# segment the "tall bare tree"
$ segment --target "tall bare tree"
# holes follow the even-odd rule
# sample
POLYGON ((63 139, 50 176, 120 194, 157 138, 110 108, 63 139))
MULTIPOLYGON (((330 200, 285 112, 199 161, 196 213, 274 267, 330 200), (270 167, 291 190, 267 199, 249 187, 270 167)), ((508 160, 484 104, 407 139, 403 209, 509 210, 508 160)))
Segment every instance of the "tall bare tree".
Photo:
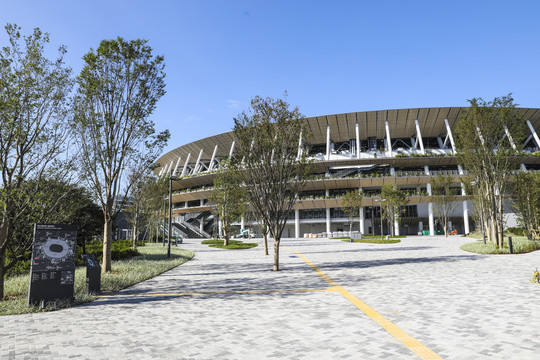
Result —
POLYGON ((306 134, 304 117, 300 112, 298 108, 290 109, 290 105, 283 99, 277 99, 256 97, 251 102, 251 108, 249 112, 244 112, 234 119, 234 134, 238 144, 237 158, 245 170, 240 172, 242 182, 246 188, 247 199, 250 203, 257 219, 265 224, 274 240, 274 258, 273 271, 279 271, 279 249, 281 237, 289 215, 297 199, 298 192, 304 187, 308 172, 308 163, 305 152, 299 151, 299 139, 302 134, 306 134))
POLYGON ((147 41, 138 39, 127 41, 119 37, 114 40, 103 40, 96 50, 91 49, 84 57, 85 65, 77 79, 78 89, 75 101, 75 112, 73 127, 80 153, 80 169, 83 177, 100 202, 105 220, 103 241, 103 257, 102 272, 111 272, 112 224, 126 198, 134 179, 139 178, 152 164, 169 138, 168 130, 156 135, 154 123, 149 119, 158 101, 165 93, 163 56, 152 56, 152 49, 147 45, 147 41), (130 169, 129 177, 125 169, 130 169))
POLYGON ((432 193, 431 200, 434 206, 434 214, 443 226, 445 237, 448 237, 448 227, 451 214, 457 207, 457 203, 456 201, 458 193, 458 189, 453 187, 453 177, 450 175, 439 175, 436 177, 431 179, 431 185, 432 193))
POLYGON ((232 224, 240 219, 246 208, 244 199, 245 195, 245 188, 239 185, 240 174, 239 170, 235 164, 230 161, 223 160, 219 170, 214 179, 214 187, 211 192, 210 201, 216 205, 216 212, 222 224, 223 235, 224 239, 224 246, 229 245, 229 241, 232 230, 232 224))
POLYGON ((458 160, 467 170, 473 180, 475 192, 480 202, 479 207, 483 215, 483 227, 490 230, 490 238, 499 247, 503 247, 504 213, 505 198, 508 192, 508 186, 513 172, 519 168, 519 158, 525 134, 524 130, 525 124, 521 114, 517 110, 510 94, 487 102, 480 98, 469 100, 471 106, 460 115, 455 131, 456 145, 458 149, 458 160))
POLYGON ((363 196, 362 192, 356 190, 352 190, 344 194, 342 198, 342 209, 345 213, 348 219, 349 223, 349 232, 352 240, 352 229, 355 218, 359 218, 359 212, 362 206, 362 202, 363 196))
POLYGON ((396 223, 399 223, 405 206, 408 202, 406 194, 395 185, 387 184, 382 186, 381 193, 381 199, 385 199, 382 202, 383 213, 380 215, 387 220, 388 224, 388 229, 391 229, 391 235, 394 235, 396 232, 396 228, 395 230, 396 223))
POLYGON ((132 185, 128 194, 128 202, 123 210, 126 219, 132 230, 132 234, 133 248, 136 249, 139 236, 144 232, 146 233, 153 224, 153 217, 155 213, 159 211, 163 198, 163 180, 147 174, 140 175, 135 171, 134 178, 130 180, 132 185))
POLYGON ((516 213, 518 221, 525 231, 527 239, 540 238, 540 173, 520 172, 512 178, 512 206, 516 213))
POLYGON ((49 41, 49 35, 36 28, 31 35, 21 37, 19 26, 8 24, 5 28, 10 42, 0 50, 0 169, 1 173, 0 206, 0 300, 4 295, 4 278, 6 269, 11 267, 30 246, 31 242, 18 243, 13 240, 14 225, 26 210, 36 204, 31 196, 40 192, 41 181, 31 182, 36 188, 31 191, 23 191, 23 187, 29 186, 28 179, 39 180, 52 165, 59 169, 58 156, 64 149, 66 134, 65 128, 68 97, 72 87, 71 69, 63 65, 63 56, 67 50, 63 47, 58 48, 58 59, 51 60, 45 57, 45 47, 49 41), (10 263, 6 264, 6 253, 10 254, 10 263))

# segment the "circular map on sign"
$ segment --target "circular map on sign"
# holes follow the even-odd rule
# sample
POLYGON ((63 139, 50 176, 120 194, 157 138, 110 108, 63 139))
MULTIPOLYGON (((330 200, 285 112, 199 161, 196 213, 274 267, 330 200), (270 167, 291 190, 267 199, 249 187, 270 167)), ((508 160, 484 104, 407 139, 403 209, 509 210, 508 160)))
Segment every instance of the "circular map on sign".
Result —
POLYGON ((42 247, 42 250, 45 256, 52 259, 61 259, 65 258, 69 251, 69 244, 65 240, 61 239, 48 239, 42 247))

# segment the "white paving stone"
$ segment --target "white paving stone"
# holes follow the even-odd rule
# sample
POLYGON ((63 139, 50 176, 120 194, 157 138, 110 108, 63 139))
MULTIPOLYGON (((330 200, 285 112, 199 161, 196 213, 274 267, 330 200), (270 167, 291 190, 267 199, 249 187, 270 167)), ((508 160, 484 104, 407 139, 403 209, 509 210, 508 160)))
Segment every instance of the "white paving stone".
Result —
MULTIPOLYGON (((195 258, 182 266, 121 292, 131 296, 110 296, 82 306, 56 312, 0 317, 0 359, 313 359, 416 359, 416 355, 338 293, 326 291, 293 292, 299 290, 322 290, 330 286, 292 251, 281 249, 282 272, 272 272, 272 256, 263 256, 261 247, 238 251, 230 251, 208 248, 196 240, 187 240, 182 247, 196 252, 195 258), (188 292, 239 292, 262 291, 258 293, 176 295, 188 292), (150 293, 161 295, 142 296, 150 293)), ((529 283, 533 271, 540 265, 540 252, 517 255, 474 255, 460 250, 458 245, 472 240, 458 237, 409 237, 398 244, 386 245, 360 244, 324 239, 283 239, 282 245, 297 250, 332 279, 443 358, 453 359, 540 359, 540 285, 529 283)))

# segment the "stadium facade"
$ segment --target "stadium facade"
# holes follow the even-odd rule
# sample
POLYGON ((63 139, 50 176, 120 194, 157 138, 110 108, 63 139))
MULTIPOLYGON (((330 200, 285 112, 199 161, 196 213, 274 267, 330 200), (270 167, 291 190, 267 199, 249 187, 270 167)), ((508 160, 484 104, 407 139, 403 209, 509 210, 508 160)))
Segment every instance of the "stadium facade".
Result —
MULTIPOLYGON (((452 175, 459 193, 454 211, 451 215, 451 228, 462 234, 474 230, 475 226, 473 205, 465 193, 461 181, 468 173, 457 161, 455 144, 452 132, 461 111, 467 108, 445 107, 370 111, 320 116, 307 118, 307 126, 311 134, 310 139, 299 139, 299 145, 303 141, 309 144, 309 156, 314 162, 312 178, 303 190, 283 233, 283 237, 303 237, 307 234, 327 234, 348 230, 347 219, 341 208, 341 196, 351 189, 363 191, 363 205, 354 229, 362 233, 380 235, 389 233, 386 224, 381 225, 380 212, 380 191, 383 184, 394 184, 406 192, 409 201, 398 227, 400 234, 438 234, 442 228, 435 216, 434 204, 430 202, 431 188, 429 179, 439 174, 452 175)), ((232 131, 201 139, 179 147, 163 155, 157 162, 160 166, 155 171, 160 177, 169 174, 180 179, 173 182, 173 215, 177 230, 188 236, 207 237, 219 230, 219 222, 214 221, 212 206, 209 201, 214 175, 222 159, 235 154, 235 137, 232 131)), ((521 168, 531 171, 540 171, 540 108, 519 108, 527 124, 527 135, 521 168)), ((258 225, 244 217, 238 228, 252 227, 257 233, 258 225)), ((509 224, 515 221, 510 217, 509 224)))

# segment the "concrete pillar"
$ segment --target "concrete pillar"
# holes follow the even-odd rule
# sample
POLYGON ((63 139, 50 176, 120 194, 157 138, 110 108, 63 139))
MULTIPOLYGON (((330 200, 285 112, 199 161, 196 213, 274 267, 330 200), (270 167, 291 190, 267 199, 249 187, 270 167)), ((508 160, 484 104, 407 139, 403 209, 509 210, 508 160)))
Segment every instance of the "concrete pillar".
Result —
POLYGON ((215 145, 215 147, 212 154, 209 165, 207 171, 211 171, 213 169, 213 165, 216 155, 218 149, 218 145, 215 145))
POLYGON ((359 129, 359 125, 360 124, 356 123, 356 155, 359 160, 360 156, 360 140, 359 129))
POLYGON ((245 219, 243 215, 241 218, 241 230, 245 230, 245 219))
POLYGON ((435 235, 434 217, 433 208, 433 204, 431 201, 428 205, 429 223, 429 227, 430 235, 435 235))
POLYGON ((296 238, 300 238, 301 237, 300 230, 300 219, 299 210, 297 209, 293 211, 295 211, 295 236, 296 238))
POLYGON ((180 176, 182 177, 186 175, 187 167, 188 166, 191 155, 191 153, 188 153, 188 155, 185 163, 181 174, 180 176))
POLYGON ((364 207, 361 207, 359 213, 360 232, 362 234, 366 233, 365 232, 365 212, 364 207))
POLYGON ((387 156, 392 157, 393 153, 392 150, 392 146, 389 127, 388 121, 385 121, 386 138, 387 146, 387 156))
POLYGON ((453 137, 452 132, 447 119, 445 119, 445 125, 447 130, 447 134, 449 138, 451 145, 452 149, 452 153, 455 155, 456 154, 456 150, 455 143, 453 137))
POLYGON ((327 208, 326 211, 326 232, 329 233, 331 232, 331 225, 330 212, 330 208, 327 208))
POLYGON ((235 145, 235 141, 233 141, 231 145, 231 147, 229 153, 229 158, 231 158, 233 154, 235 145))
POLYGON ((173 171, 171 175, 171 176, 175 176, 178 170, 179 165, 181 161, 181 156, 179 156, 173 171))
POLYGON ((218 235, 219 237, 223 237, 223 224, 221 220, 219 220, 218 223, 218 235))
POLYGON ((423 221, 419 221, 418 228, 418 232, 421 233, 422 233, 423 229, 423 221))
POLYGON ((199 228, 200 232, 203 232, 204 230, 204 218, 201 218, 200 221, 199 228))
POLYGON ((331 152, 330 145, 331 141, 330 138, 331 134, 330 133, 330 127, 328 124, 327 128, 327 132, 326 147, 326 158, 327 162, 330 158, 330 154, 331 152))
POLYGON ((394 235, 400 235, 399 227, 399 223, 397 219, 397 217, 394 222, 394 228, 395 230, 394 235))
POLYGON ((469 217, 469 213, 468 204, 466 200, 464 200, 463 203, 463 210, 464 226, 464 230, 465 234, 471 233, 470 232, 469 217))
MULTIPOLYGON (((433 203, 429 202, 428 206, 429 226, 430 235, 435 235, 434 217, 433 208, 433 203)), ((427 182, 427 191, 429 196, 433 195, 432 194, 431 184, 427 182)), ((426 175, 430 175, 429 167, 426 164, 425 169, 425 171, 426 175)))
MULTIPOLYGON (((470 233, 469 214, 469 212, 467 200, 463 200, 463 209, 464 229, 464 233, 466 234, 470 233)), ((464 174, 463 168, 459 164, 458 166, 458 171, 460 175, 464 174)), ((462 195, 466 195, 465 186, 462 182, 461 185, 462 195)))
POLYGON ((421 154, 425 154, 425 150, 424 147, 421 133, 419 125, 418 120, 415 120, 415 125, 417 134, 416 145, 420 144, 421 154))

